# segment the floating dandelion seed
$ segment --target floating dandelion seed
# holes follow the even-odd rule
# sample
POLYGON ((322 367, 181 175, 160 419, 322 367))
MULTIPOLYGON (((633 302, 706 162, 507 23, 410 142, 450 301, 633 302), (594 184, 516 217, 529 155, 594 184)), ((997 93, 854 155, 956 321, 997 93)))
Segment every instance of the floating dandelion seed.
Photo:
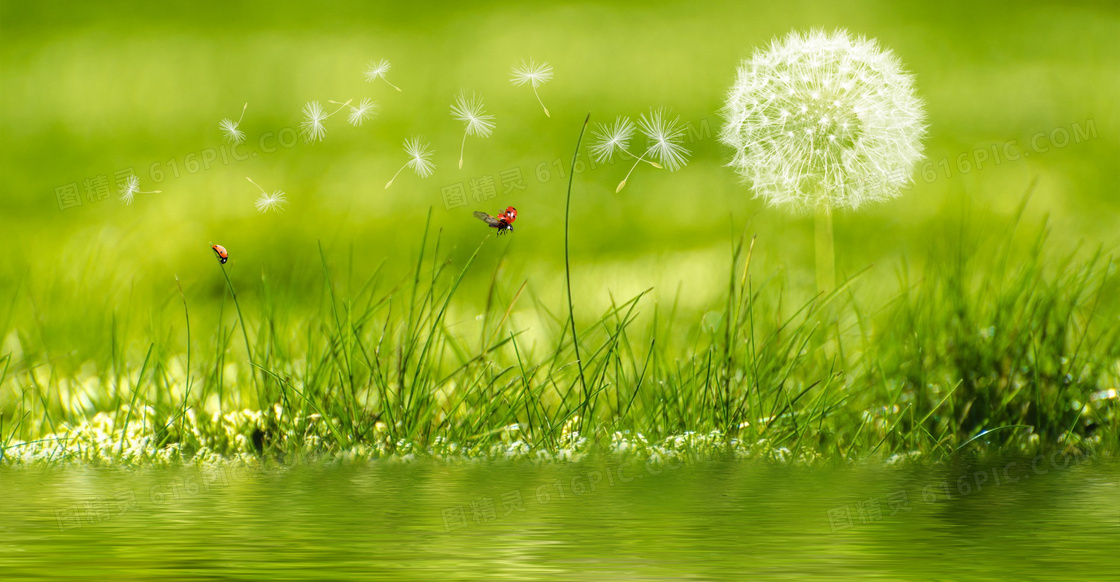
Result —
POLYGON ((327 117, 318 101, 313 101, 304 106, 303 113, 305 119, 301 124, 301 131, 305 143, 309 143, 313 141, 321 141, 325 136, 326 131, 323 123, 327 117))
POLYGON ((385 59, 381 59, 377 61, 371 61, 368 66, 365 75, 366 82, 373 82, 380 78, 387 84, 395 89, 399 92, 402 90, 388 81, 385 75, 391 69, 391 65, 389 61, 385 59))
POLYGON ((413 169, 421 178, 425 178, 431 175, 435 169, 435 165, 430 161, 433 153, 428 142, 424 141, 422 136, 417 136, 407 139, 404 143, 403 149, 410 157, 409 161, 405 163, 385 186, 385 190, 389 188, 399 173, 407 167, 413 169))
POLYGON ((618 116, 612 125, 597 124, 597 129, 594 133, 595 140, 591 147, 591 152, 596 161, 602 163, 611 162, 616 152, 621 152, 633 158, 646 162, 656 168, 663 167, 651 160, 639 158, 628 150, 630 140, 636 128, 629 118, 618 116))
POLYGON ((643 114, 639 117, 638 126, 651 145, 639 156, 635 156, 636 160, 624 179, 619 184, 616 189, 616 193, 624 188, 630 176, 639 163, 645 161, 658 168, 666 168, 673 172, 687 165, 690 152, 681 145, 684 133, 684 129, 678 125, 679 117, 675 117, 670 121, 664 109, 651 110, 648 114, 643 114), (646 156, 654 158, 657 162, 650 162, 646 156))
POLYGON ((129 175, 125 182, 119 186, 119 198, 127 205, 131 205, 134 199, 135 194, 152 193, 161 193, 161 191, 141 191, 139 179, 136 175, 129 175))
POLYGON ((521 86, 526 84, 530 84, 536 97, 541 105, 547 117, 551 116, 537 92, 537 88, 552 79, 553 75, 553 70, 547 61, 537 64, 531 58, 527 63, 523 60, 519 66, 514 66, 512 70, 512 76, 511 81, 514 86, 521 86))
POLYGON ((307 103, 303 110, 303 114, 305 119, 301 124, 301 131, 305 143, 309 143, 315 141, 321 141, 325 138, 326 130, 324 121, 335 114, 343 108, 349 105, 352 99, 344 103, 340 103, 333 101, 328 102, 339 105, 339 108, 327 115, 318 101, 314 101, 307 103))
POLYGON ((360 127, 364 120, 373 118, 376 114, 377 104, 368 98, 363 98, 358 106, 351 106, 348 118, 348 122, 355 127, 360 127))
POLYGON ((247 106, 247 102, 243 107, 242 115, 236 122, 227 118, 222 120, 219 124, 220 129, 228 141, 233 144, 240 144, 244 142, 245 136, 243 132, 239 130, 239 125, 243 119, 247 106))
POLYGON ((817 29, 808 33, 793 32, 743 61, 723 111, 726 120, 720 139, 736 151, 730 164, 749 185, 757 198, 798 211, 817 211, 817 270, 819 291, 835 288, 831 228, 831 208, 853 208, 897 197, 922 155, 921 139, 925 132, 923 105, 915 94, 913 77, 904 71, 897 57, 872 40, 851 36, 844 29, 828 33, 817 29))
POLYGON ((258 212, 265 213, 272 211, 277 213, 283 210, 288 204, 286 194, 280 190, 276 190, 270 194, 250 178, 246 177, 248 181, 261 190, 261 195, 254 204, 258 212))
POLYGON ((681 145, 684 134, 684 128, 678 126, 679 116, 669 120, 664 109, 651 110, 648 116, 644 114, 640 116, 638 124, 640 129, 652 143, 647 153, 652 153, 654 158, 663 166, 671 171, 675 171, 685 166, 690 152, 681 145))
POLYGON ((494 126, 494 116, 485 114, 482 98, 477 94, 468 95, 466 91, 460 91, 451 107, 451 113, 454 119, 465 123, 465 130, 461 148, 461 154, 458 168, 462 168, 466 136, 473 135, 484 138, 491 136, 494 126))

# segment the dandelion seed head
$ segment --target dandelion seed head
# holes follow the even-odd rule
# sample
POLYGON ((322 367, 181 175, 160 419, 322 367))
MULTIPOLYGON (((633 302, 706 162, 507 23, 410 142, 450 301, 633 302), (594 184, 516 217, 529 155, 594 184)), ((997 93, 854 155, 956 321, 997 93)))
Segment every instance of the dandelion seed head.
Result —
POLYGON ((406 140, 404 144, 404 151, 411 157, 406 165, 415 171, 422 179, 430 176, 434 171, 436 165, 430 160, 434 152, 430 148, 430 144, 424 140, 421 136, 415 136, 406 140))
POLYGON ((358 106, 351 106, 348 118, 348 122, 355 127, 360 127, 363 121, 370 119, 376 116, 377 104, 369 98, 363 98, 358 106))
POLYGON ((681 145, 684 135, 684 128, 679 125, 679 116, 668 120, 668 113, 663 109, 656 109, 640 116, 638 124, 639 128, 649 141, 648 151, 657 162, 671 171, 675 171, 687 165, 690 151, 681 145))
POLYGON ((553 76, 553 70, 547 61, 541 63, 537 63, 530 59, 527 63, 523 60, 520 65, 515 65, 512 70, 511 83, 516 86, 521 86, 526 84, 530 84, 535 88, 551 80, 553 76))
POLYGON ((270 194, 262 192, 260 196, 255 203, 256 208, 260 213, 275 212, 281 212, 288 204, 285 193, 279 189, 270 194))
POLYGON ((240 144, 244 142, 245 136, 243 132, 239 130, 239 123, 227 118, 222 120, 219 124, 220 129, 228 142, 235 144, 240 144))
POLYGON ((322 107, 318 101, 311 101, 303 109, 304 120, 300 127, 305 143, 324 140, 326 131, 323 123, 327 116, 322 107))
POLYGON ((481 96, 477 94, 469 94, 465 91, 461 91, 457 96, 451 108, 453 118, 466 124, 466 134, 481 137, 490 137, 495 126, 494 116, 486 114, 481 96))
POLYGON ((723 111, 725 121, 720 140, 736 150, 730 165, 752 186, 756 197, 803 212, 823 203, 836 208, 852 208, 897 197, 922 155, 921 140, 925 132, 923 104, 914 92, 912 76, 904 71, 896 56, 872 40, 852 36, 842 29, 829 33, 817 30, 806 33, 793 32, 743 61, 723 111))
POLYGON ((384 78, 386 74, 391 68, 391 63, 386 59, 375 60, 370 62, 365 73, 365 78, 367 82, 372 82, 380 78, 384 78))
POLYGON ((612 124, 597 124, 597 129, 593 133, 593 139, 591 147, 591 153, 594 159, 600 163, 609 162, 617 152, 627 149, 632 136, 636 129, 633 123, 627 118, 618 116, 612 124))

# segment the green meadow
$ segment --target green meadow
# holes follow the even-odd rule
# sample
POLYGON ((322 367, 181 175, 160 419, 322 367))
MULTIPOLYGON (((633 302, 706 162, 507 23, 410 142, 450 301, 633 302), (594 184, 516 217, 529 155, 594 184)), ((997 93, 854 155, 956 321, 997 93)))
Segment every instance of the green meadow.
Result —
MULTIPOLYGON (((1115 2, 1059 3, 735 2, 383 3, 205 2, 0 3, 0 530, 2 580, 591 580, 1116 579, 1120 463, 1120 15, 1115 2), (793 31, 838 29, 876 40, 902 64, 924 113, 921 155, 896 199, 831 211, 831 239, 821 218, 766 204, 766 181, 744 182, 744 155, 719 140, 740 63, 793 31), (602 133, 621 116, 644 125, 613 162, 604 159, 602 133), (671 161, 645 135, 657 110, 679 130, 666 140, 687 151, 671 161), (473 213, 496 215, 513 206, 515 231, 498 233, 473 213), (513 68, 530 59, 554 73, 517 85, 513 68), (460 91, 479 97, 481 111, 453 112, 460 91)), ((783 110, 759 123, 805 124, 818 160, 836 160, 870 142, 905 151, 868 160, 911 160, 917 127, 910 86, 870 76, 831 113, 783 110)), ((757 148, 804 175, 789 183, 820 185, 832 162, 796 159, 778 134, 757 148)), ((859 188, 898 166, 866 164, 841 187, 859 188)), ((749 99, 737 101, 736 128, 757 122, 749 99)))
POLYGON ((158 463, 259 455, 567 458, 601 449, 659 456, 690 447, 761 458, 854 460, 904 454, 942 460, 967 449, 1115 451, 1119 431, 1120 297, 1116 263, 1120 237, 1117 17, 1115 5, 1026 3, 1012 11, 962 2, 924 8, 869 1, 843 9, 824 3, 702 3, 421 6, 193 4, 189 10, 122 2, 110 7, 3 4, 0 227, 7 245, 0 258, 0 447, 5 465, 29 462, 158 463), (727 165, 731 151, 718 140, 723 102, 739 62, 789 29, 842 28, 880 40, 914 76, 929 127, 912 183, 897 200, 834 216, 838 290, 820 295, 814 283, 813 218, 765 206, 727 165), (679 117, 690 162, 675 173, 642 164, 616 194, 629 163, 594 163, 587 144, 596 125, 659 107, 679 117), (330 116, 321 143, 298 139, 304 104, 375 100, 377 115, 357 128, 330 116), (465 138, 449 107, 461 89, 478 92, 496 120, 492 136, 465 138), (529 87, 510 84, 510 68, 528 57, 551 63, 556 77, 537 88, 548 118, 529 87), (400 144, 422 134, 434 150, 435 173, 424 179, 408 169, 383 186, 409 158, 400 144), (471 212, 496 212, 517 207, 516 233, 496 238, 471 212), (257 212, 257 187, 288 197, 281 212, 257 212), (243 144, 226 142, 217 123, 242 114, 243 144), (119 200, 116 183, 133 173, 141 184, 132 205, 119 200), (393 63, 382 82, 362 78, 370 60, 393 63), (229 263, 218 264, 210 245, 228 248, 229 263), (592 122, 576 152, 583 121, 592 122))

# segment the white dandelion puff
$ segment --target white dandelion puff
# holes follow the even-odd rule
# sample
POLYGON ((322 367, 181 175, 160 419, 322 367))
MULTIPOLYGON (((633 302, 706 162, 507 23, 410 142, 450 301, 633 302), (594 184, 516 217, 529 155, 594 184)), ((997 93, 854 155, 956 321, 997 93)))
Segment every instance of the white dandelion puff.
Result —
POLYGON ((385 59, 381 59, 376 61, 371 61, 368 66, 364 76, 366 81, 371 83, 379 79, 383 80, 387 84, 401 93, 401 89, 387 80, 386 75, 391 68, 391 63, 385 59))
POLYGON ((129 176, 118 188, 119 198, 127 205, 131 205, 136 194, 155 193, 162 193, 158 190, 154 191, 141 191, 139 179, 135 174, 129 176))
POLYGON ((547 117, 550 117, 550 113, 537 92, 537 88, 553 78, 553 70, 547 61, 538 64, 531 59, 527 63, 523 60, 519 66, 515 65, 512 69, 511 83, 515 86, 521 86, 526 84, 530 84, 536 97, 541 105, 547 117))
POLYGON ((818 29, 805 34, 794 31, 742 62, 723 111, 725 121, 720 140, 735 149, 730 164, 751 187, 756 197, 774 205, 815 213, 816 246, 815 250, 818 291, 825 295, 835 288, 835 263, 831 209, 839 208, 855 209, 867 204, 896 198, 909 182, 915 166, 922 157, 921 140, 925 133, 923 104, 914 91, 914 80, 890 51, 863 37, 851 37, 845 29, 828 33, 818 29))
POLYGON ((650 146, 639 156, 635 156, 636 160, 624 179, 619 184, 616 189, 616 193, 625 187, 630 176, 639 163, 645 161, 659 168, 663 167, 673 171, 679 170, 687 164, 690 152, 681 145, 684 135, 684 128, 679 126, 679 116, 670 120, 665 110, 660 108, 639 116, 638 127, 645 136, 650 146), (657 162, 650 162, 649 158, 653 158, 657 162))
POLYGON ((490 136, 495 126, 494 121, 494 116, 486 114, 482 98, 477 94, 469 94, 465 91, 460 91, 451 107, 451 113, 453 118, 465 124, 465 130, 461 148, 461 154, 458 167, 462 169, 466 137, 470 135, 485 138, 490 136))
POLYGON ((773 205, 785 206, 796 211, 808 211, 818 206, 855 209, 866 204, 897 197, 922 155, 921 140, 925 132, 923 104, 914 91, 914 78, 904 70, 896 56, 873 41, 839 30, 829 33, 817 29, 806 34, 794 31, 743 61, 722 113, 726 119, 720 139, 735 150, 730 164, 753 189, 755 196, 773 205))
POLYGON ((220 121, 219 127, 229 143, 236 144, 240 144, 244 142, 245 138, 245 133, 239 130, 239 125, 243 119, 247 106, 245 102, 241 116, 236 122, 227 118, 220 121))
POLYGON ((246 177, 248 181, 261 190, 261 194, 255 203, 256 209, 262 213, 266 213, 270 211, 279 213, 288 205, 286 195, 283 191, 279 190, 270 193, 265 190, 250 178, 246 177))
POLYGON ((406 168, 410 168, 414 170, 419 177, 425 178, 431 175, 434 171, 435 165, 431 160, 434 151, 430 149, 430 144, 424 140, 422 136, 415 136, 405 140, 403 148, 408 155, 410 159, 396 172, 389 182, 385 185, 385 189, 389 188, 400 172, 406 168))
POLYGON ((360 127, 364 120, 371 119, 376 116, 377 104, 369 98, 363 98, 357 106, 351 106, 348 116, 348 122, 355 127, 360 127))

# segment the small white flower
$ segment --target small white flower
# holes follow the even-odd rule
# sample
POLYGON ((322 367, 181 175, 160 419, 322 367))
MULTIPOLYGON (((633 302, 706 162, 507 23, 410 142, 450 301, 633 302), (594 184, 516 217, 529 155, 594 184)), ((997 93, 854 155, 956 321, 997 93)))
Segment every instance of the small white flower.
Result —
POLYGON ((368 98, 363 98, 357 107, 351 105, 348 117, 348 122, 355 127, 360 127, 364 120, 373 118, 376 114, 377 104, 368 98))
POLYGON ((391 69, 391 65, 389 61, 385 59, 381 59, 377 61, 371 61, 368 66, 365 75, 365 80, 372 83, 378 79, 381 79, 399 92, 402 90, 388 81, 385 74, 391 69))
POLYGON ((460 91, 451 107, 451 113, 453 118, 466 124, 459 163, 459 169, 463 167, 463 153, 466 137, 472 135, 485 138, 490 136, 495 126, 494 121, 494 116, 485 113, 483 101, 479 95, 473 93, 469 95, 466 91, 460 91))
POLYGON ((242 115, 236 122, 228 118, 224 119, 219 123, 219 127, 223 134, 230 143, 239 144, 244 142, 245 136, 243 132, 239 130, 239 126, 244 116, 247 106, 247 102, 243 107, 242 115))
POLYGON ((513 66, 511 81, 514 86, 521 86, 527 84, 531 84, 534 92, 546 115, 550 118, 550 114, 537 92, 537 88, 552 79, 553 75, 553 70, 547 61, 537 64, 531 58, 527 63, 523 60, 520 66, 513 66))
POLYGON ((326 131, 323 121, 328 117, 325 113, 318 101, 311 101, 303 109, 304 120, 301 124, 301 131, 305 143, 309 143, 313 141, 323 141, 326 131))
POLYGON ((679 117, 675 117, 671 120, 667 120, 667 115, 662 108, 640 116, 638 124, 642 132, 652 143, 648 150, 659 163, 671 171, 675 171, 685 166, 690 152, 681 145, 684 133, 684 128, 678 126, 679 117))
POLYGON ((424 140, 422 136, 415 136, 406 140, 403 147, 404 151, 409 155, 410 159, 402 166, 385 187, 387 189, 391 186, 397 175, 407 167, 413 169, 421 178, 425 178, 431 175, 434 171, 435 165, 431 160, 434 151, 430 149, 430 144, 424 140))
POLYGON ((251 179, 247 177, 248 180, 261 190, 261 194, 255 203, 256 209, 262 213, 266 213, 270 211, 279 212, 283 210, 288 204, 285 193, 279 190, 269 193, 262 188, 251 179))
POLYGON ((133 202, 135 194, 142 193, 161 193, 161 191, 154 191, 146 192, 140 190, 139 178, 134 175, 129 175, 127 179, 120 185, 118 190, 120 199, 128 206, 133 202))

